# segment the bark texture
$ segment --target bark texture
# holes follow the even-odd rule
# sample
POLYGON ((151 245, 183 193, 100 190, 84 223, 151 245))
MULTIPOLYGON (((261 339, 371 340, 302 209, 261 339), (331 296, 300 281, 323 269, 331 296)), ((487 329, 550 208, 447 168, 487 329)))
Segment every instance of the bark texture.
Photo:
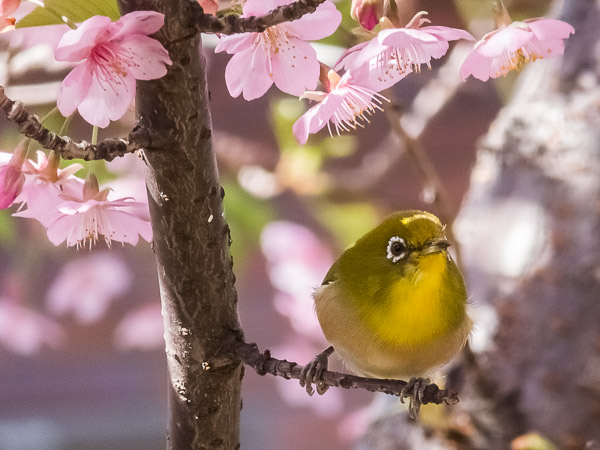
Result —
POLYGON ((239 449, 239 420, 241 405, 241 389, 242 366, 235 354, 235 346, 241 335, 237 314, 234 278, 229 250, 229 229, 223 217, 222 199, 224 194, 219 182, 215 157, 212 147, 212 133, 204 58, 201 52, 200 37, 189 25, 190 2, 166 0, 118 0, 123 13, 135 10, 155 10, 165 14, 165 25, 155 36, 168 50, 173 63, 164 79, 138 82, 136 102, 137 114, 141 126, 153 130, 153 135, 158 137, 144 151, 147 168, 147 182, 154 237, 153 245, 158 267, 169 376, 169 400, 168 449, 177 450, 239 449))

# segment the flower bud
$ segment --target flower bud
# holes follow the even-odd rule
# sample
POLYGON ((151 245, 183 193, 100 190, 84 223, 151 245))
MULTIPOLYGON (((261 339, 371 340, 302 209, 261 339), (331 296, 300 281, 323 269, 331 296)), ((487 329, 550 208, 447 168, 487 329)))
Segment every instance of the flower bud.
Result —
POLYGON ((409 0, 352 0, 351 13, 351 17, 358 21, 363 28, 370 31, 378 24, 383 17, 387 17, 392 24, 396 27, 402 27, 405 22, 405 17, 400 17, 413 10, 413 2, 409 0))
POLYGON ((19 145, 15 150, 9 162, 0 168, 0 209, 4 209, 9 207, 20 193, 23 187, 25 181, 25 177, 22 171, 22 167, 27 153, 27 145, 19 145))
POLYGON ((351 17, 358 21, 362 27, 368 30, 372 30, 378 23, 381 16, 381 12, 383 5, 383 0, 352 0, 351 11, 351 17))

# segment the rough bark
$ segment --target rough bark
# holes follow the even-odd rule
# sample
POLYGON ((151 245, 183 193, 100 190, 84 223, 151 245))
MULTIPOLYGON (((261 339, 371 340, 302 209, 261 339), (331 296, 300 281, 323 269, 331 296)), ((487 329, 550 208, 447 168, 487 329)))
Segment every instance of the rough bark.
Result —
POLYGON ((222 199, 224 194, 220 186, 214 152, 212 148, 212 132, 204 57, 201 52, 200 36, 189 27, 190 2, 166 0, 118 0, 123 13, 135 10, 155 10, 165 13, 165 25, 155 36, 168 50, 173 63, 165 77, 158 80, 138 81, 136 106, 139 123, 159 137, 144 152, 147 168, 147 182, 154 237, 153 248, 157 259, 169 376, 169 415, 167 448, 175 450, 204 449, 239 449, 239 420, 241 405, 241 380, 243 367, 234 352, 235 343, 241 336, 236 307, 236 295, 229 246, 229 229, 223 217, 222 199))

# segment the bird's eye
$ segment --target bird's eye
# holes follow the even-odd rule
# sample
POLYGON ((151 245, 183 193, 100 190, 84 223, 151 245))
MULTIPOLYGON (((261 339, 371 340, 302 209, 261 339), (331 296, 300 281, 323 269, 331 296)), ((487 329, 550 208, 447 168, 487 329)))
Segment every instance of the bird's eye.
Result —
POLYGON ((397 236, 391 238, 388 242, 387 249, 387 258, 391 260, 394 263, 405 257, 408 254, 407 247, 403 239, 397 236))

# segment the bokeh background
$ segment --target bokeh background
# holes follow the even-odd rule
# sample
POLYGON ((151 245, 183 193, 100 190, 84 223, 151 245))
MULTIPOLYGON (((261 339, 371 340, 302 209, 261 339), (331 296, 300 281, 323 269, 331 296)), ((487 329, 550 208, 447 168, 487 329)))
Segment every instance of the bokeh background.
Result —
MULTIPOLYGON (((223 81, 228 55, 212 53, 215 37, 206 37, 205 56, 208 62, 215 147, 225 192, 225 209, 232 233, 240 317, 247 339, 272 350, 273 356, 304 363, 326 346, 312 309, 311 294, 341 251, 391 212, 404 209, 428 209, 451 224, 468 189, 477 143, 510 95, 518 73, 494 82, 458 81, 458 62, 468 46, 451 44, 450 55, 418 74, 411 74, 387 93, 393 102, 389 110, 407 112, 405 127, 422 145, 443 185, 443 202, 389 127, 390 114, 378 112, 364 130, 331 139, 324 130, 301 148, 292 137, 291 126, 307 105, 272 88, 266 97, 250 102, 230 97, 223 81)), ((0 212, 0 450, 136 450, 162 449, 165 445, 167 383, 158 290, 153 254, 144 241, 136 247, 98 244, 94 250, 53 247, 39 223, 12 217, 13 209, 0 212)), ((331 390, 323 397, 310 397, 293 381, 261 377, 247 369, 243 387, 242 448, 250 449, 346 450, 366 431, 371 419, 383 409, 399 407, 371 393, 331 390)), ((11 32, 0 37, 0 81, 10 98, 21 100, 41 117, 53 108, 59 83, 71 67, 54 61, 53 52, 64 26, 11 32)), ((426 10, 434 24, 465 28, 478 38, 494 27, 487 0, 413 0, 405 3, 406 22, 418 11, 426 10)), ((112 163, 94 163, 101 182, 111 186, 119 196, 145 197, 143 161, 133 154, 112 163)), ((331 65, 345 47, 357 42, 348 16, 350 1, 336 2, 345 17, 343 29, 317 47, 320 58, 331 65)), ((545 15, 548 1, 514 0, 505 3, 515 18, 545 15)), ((21 138, 3 116, 0 120, 0 151, 11 152, 21 138)), ((101 131, 100 138, 126 135, 134 122, 133 106, 126 119, 101 131)), ((75 138, 90 139, 92 129, 76 116, 68 133, 75 138)), ((62 119, 53 115, 47 126, 59 129, 62 119)))

